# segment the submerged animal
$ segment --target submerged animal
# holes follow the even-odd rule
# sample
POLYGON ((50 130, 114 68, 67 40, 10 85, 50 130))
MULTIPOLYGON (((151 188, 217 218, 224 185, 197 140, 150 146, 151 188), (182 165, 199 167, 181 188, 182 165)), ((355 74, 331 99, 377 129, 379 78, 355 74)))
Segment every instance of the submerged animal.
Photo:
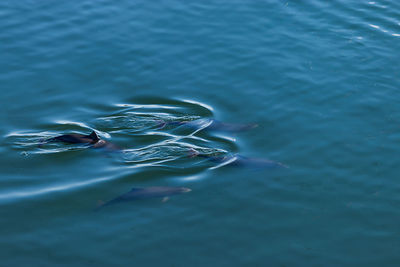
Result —
POLYGON ((87 144, 94 148, 104 148, 110 150, 120 150, 120 148, 114 144, 111 143, 106 141, 99 138, 95 131, 92 131, 89 135, 77 134, 76 133, 72 134, 68 134, 62 135, 52 138, 46 140, 45 143, 58 142, 60 142, 72 144, 87 144))
POLYGON ((136 200, 152 198, 163 198, 164 201, 168 199, 169 196, 186 193, 191 191, 191 189, 183 187, 172 187, 158 186, 160 187, 155 187, 133 188, 128 192, 121 195, 107 202, 103 203, 99 203, 98 207, 97 209, 114 204, 121 202, 131 201, 136 200))
POLYGON ((258 125, 253 123, 246 124, 234 123, 227 123, 212 119, 196 119, 198 120, 186 121, 160 121, 159 125, 160 129, 169 126, 184 126, 190 128, 197 129, 201 129, 203 128, 210 131, 233 132, 231 133, 246 131, 258 127, 258 125))
POLYGON ((252 123, 229 123, 223 122, 216 120, 211 120, 211 124, 207 127, 207 129, 215 131, 235 132, 240 132, 250 130, 255 128, 258 127, 258 124, 252 123))
POLYGON ((230 154, 226 155, 218 155, 214 156, 212 155, 202 154, 197 151, 191 148, 189 152, 189 157, 196 157, 205 158, 212 162, 216 163, 220 166, 229 165, 227 166, 248 167, 257 169, 272 168, 287 168, 289 167, 279 162, 273 161, 268 159, 260 158, 253 158, 247 157, 240 155, 234 155, 230 154))

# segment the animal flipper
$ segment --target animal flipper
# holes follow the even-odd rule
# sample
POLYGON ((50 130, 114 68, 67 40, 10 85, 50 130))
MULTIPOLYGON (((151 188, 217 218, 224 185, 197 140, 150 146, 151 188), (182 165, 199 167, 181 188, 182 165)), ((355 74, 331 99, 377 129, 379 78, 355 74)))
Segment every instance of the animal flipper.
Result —
POLYGON ((188 157, 190 158, 197 157, 200 153, 194 149, 192 148, 190 148, 188 153, 188 157))

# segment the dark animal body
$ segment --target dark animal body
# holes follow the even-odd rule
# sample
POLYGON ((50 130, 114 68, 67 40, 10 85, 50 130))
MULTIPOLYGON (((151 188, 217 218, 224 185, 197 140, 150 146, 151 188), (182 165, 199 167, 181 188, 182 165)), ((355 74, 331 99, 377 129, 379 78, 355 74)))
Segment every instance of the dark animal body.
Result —
POLYGON ((162 187, 153 187, 137 188, 133 188, 128 192, 117 197, 107 202, 99 204, 98 208, 100 208, 121 202, 145 199, 152 198, 165 198, 174 195, 186 193, 191 191, 191 189, 183 187, 166 187, 160 186, 162 187))
POLYGON ((79 134, 68 134, 59 136, 46 140, 46 143, 55 142, 60 142, 72 144, 87 144, 94 148, 104 148, 110 150, 121 150, 119 147, 114 144, 111 143, 106 141, 99 138, 95 131, 92 131, 91 134, 87 135, 79 134))
POLYGON ((69 134, 63 135, 48 139, 47 142, 61 142, 73 144, 94 144, 101 140, 100 139, 97 134, 93 131, 92 132, 92 133, 88 135, 78 134, 69 134))
POLYGON ((230 155, 230 154, 223 156, 215 156, 204 154, 202 154, 192 148, 189 153, 190 153, 189 157, 196 157, 205 158, 212 162, 223 165, 227 165, 232 166, 243 167, 247 167, 259 169, 267 168, 271 169, 278 168, 287 168, 289 167, 279 162, 274 161, 262 158, 253 158, 247 157, 240 155, 230 155))

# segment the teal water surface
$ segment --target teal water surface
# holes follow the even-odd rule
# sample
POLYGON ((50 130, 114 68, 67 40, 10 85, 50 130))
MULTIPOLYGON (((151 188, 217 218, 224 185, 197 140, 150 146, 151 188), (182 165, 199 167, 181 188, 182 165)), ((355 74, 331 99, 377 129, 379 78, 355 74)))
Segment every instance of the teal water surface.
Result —
POLYGON ((399 90, 400 4, 395 1, 197 1, 56 1, 4 0, 0 3, 0 75, 1 93, 0 132, 2 139, 0 149, 0 266, 398 266, 400 262, 400 183, 397 175, 400 122, 399 90), (96 211, 97 201, 108 201, 136 187, 152 186, 187 187, 191 192, 173 196, 166 202, 152 198, 117 204, 96 211), (110 152, 79 145, 55 143, 43 144, 43 140, 67 133, 89 134, 94 129, 100 137, 121 147, 121 151, 110 152), (243 166, 212 160, 208 157, 235 159, 243 157, 271 160, 284 165, 274 168, 249 165, 243 166), (258 125, 243 131, 231 131, 227 128, 212 132, 209 124, 214 120, 235 125, 258 125), (196 125, 189 127, 178 123, 191 121, 196 125), (193 149, 206 157, 193 156, 193 149))

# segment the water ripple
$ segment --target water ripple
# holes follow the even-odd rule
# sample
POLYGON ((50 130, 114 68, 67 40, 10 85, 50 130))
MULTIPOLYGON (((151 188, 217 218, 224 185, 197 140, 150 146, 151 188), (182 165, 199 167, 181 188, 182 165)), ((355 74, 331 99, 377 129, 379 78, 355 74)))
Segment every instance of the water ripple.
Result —
MULTIPOLYGON (((90 110, 90 114, 98 114, 94 121, 79 121, 59 119, 42 124, 46 129, 37 132, 27 131, 11 132, 5 136, 8 143, 16 150, 25 155, 32 155, 34 159, 46 155, 57 154, 55 155, 69 154, 81 151, 80 157, 93 157, 93 154, 84 152, 90 145, 50 143, 45 140, 67 133, 87 134, 94 129, 103 138, 120 146, 124 149, 114 157, 115 170, 120 169, 123 177, 130 173, 130 169, 141 172, 141 170, 152 168, 161 168, 182 173, 183 171, 193 177, 200 175, 204 171, 221 167, 235 161, 235 157, 228 157, 228 161, 214 162, 207 160, 206 156, 224 158, 229 154, 237 151, 235 139, 227 134, 222 135, 208 130, 214 120, 212 116, 213 108, 205 104, 196 101, 186 100, 140 98, 136 103, 115 104, 103 107, 97 107, 97 111, 90 110), (193 151, 200 153, 203 157, 193 157, 193 151)), ((74 189, 113 179, 118 179, 119 175, 115 175, 108 177, 87 179, 59 185, 42 184, 31 189, 28 181, 24 184, 25 189, 18 191, 3 190, 0 194, 0 199, 8 200, 28 197, 74 189)), ((232 128, 231 124, 221 124, 228 127, 232 128)))

